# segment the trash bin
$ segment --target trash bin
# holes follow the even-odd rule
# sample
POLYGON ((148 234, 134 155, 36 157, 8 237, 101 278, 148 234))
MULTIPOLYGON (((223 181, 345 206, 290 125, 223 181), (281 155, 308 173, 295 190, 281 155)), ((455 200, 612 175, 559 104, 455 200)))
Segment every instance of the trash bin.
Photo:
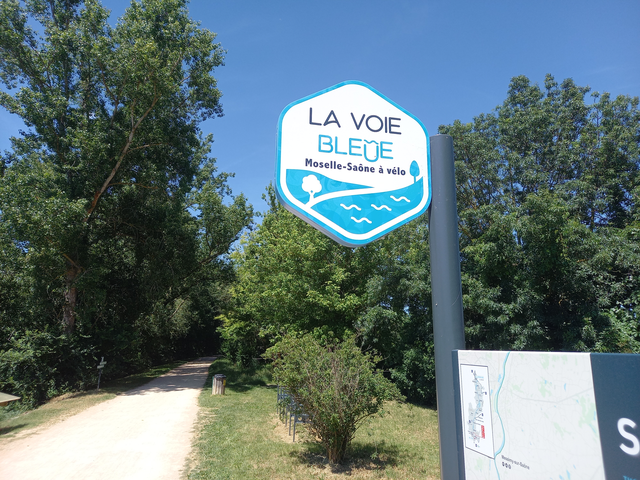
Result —
POLYGON ((213 379, 212 386, 212 395, 224 395, 225 391, 226 381, 226 376, 222 374, 216 374, 213 379))

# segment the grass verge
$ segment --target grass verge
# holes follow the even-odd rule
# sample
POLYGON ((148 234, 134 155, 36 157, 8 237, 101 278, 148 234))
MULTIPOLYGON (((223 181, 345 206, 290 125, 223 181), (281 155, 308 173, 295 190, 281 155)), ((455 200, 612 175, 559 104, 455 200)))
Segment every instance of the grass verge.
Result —
POLYGON ((14 411, 4 412, 0 407, 0 444, 32 433, 41 427, 45 427, 63 420, 99 403, 113 398, 119 394, 147 383, 153 379, 166 373, 184 363, 186 361, 178 361, 154 367, 142 373, 113 380, 103 383, 99 391, 95 390, 66 394, 52 399, 36 409, 25 412, 14 411))
POLYGON ((187 475, 189 480, 301 479, 396 479, 400 480, 425 479, 439 479, 439 456, 436 412, 431 409, 393 402, 386 405, 387 415, 371 419, 359 429, 344 465, 330 467, 321 446, 303 433, 293 444, 286 428, 276 416, 276 388, 271 382, 268 368, 263 366, 249 369, 241 368, 224 359, 218 359, 211 365, 209 378, 199 400, 201 406, 198 432, 187 475), (225 396, 211 396, 211 378, 213 374, 225 374, 227 379, 225 396))

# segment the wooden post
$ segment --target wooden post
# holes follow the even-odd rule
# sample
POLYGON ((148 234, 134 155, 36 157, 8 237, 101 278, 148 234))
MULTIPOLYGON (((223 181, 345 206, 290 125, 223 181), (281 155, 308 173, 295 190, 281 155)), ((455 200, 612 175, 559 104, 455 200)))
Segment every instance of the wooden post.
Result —
POLYGON ((212 386, 212 395, 224 395, 225 393, 226 380, 226 376, 221 374, 216 374, 213 379, 212 386))

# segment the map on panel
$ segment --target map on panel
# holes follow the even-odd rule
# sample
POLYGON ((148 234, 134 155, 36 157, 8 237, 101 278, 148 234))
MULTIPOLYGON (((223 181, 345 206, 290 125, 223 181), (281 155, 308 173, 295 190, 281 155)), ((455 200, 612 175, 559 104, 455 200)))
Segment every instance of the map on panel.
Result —
POLYGON ((589 354, 477 351, 458 351, 460 375, 461 412, 463 420, 465 471, 467 480, 544 479, 570 480, 575 479, 605 479, 589 354))
POLYGON ((492 424, 489 391, 489 374, 487 366, 467 365, 460 365, 462 403, 463 407, 463 420, 465 431, 465 447, 489 457, 493 459, 493 428, 492 424))

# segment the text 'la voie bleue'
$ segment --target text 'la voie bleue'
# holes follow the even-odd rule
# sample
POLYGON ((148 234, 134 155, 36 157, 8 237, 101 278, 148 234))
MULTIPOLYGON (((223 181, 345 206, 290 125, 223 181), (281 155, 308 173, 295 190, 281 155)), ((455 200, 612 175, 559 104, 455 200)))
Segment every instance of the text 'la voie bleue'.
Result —
MULTIPOLYGON (((401 135, 400 124, 401 119, 397 117, 392 117, 362 114, 359 120, 351 111, 350 116, 357 131, 363 126, 371 132, 378 133, 383 131, 390 134, 401 135)), ((309 111, 309 125, 326 126, 334 124, 341 128, 340 122, 333 110, 330 111, 323 122, 314 122, 313 117, 313 110, 310 106, 309 111)))
MULTIPOLYGON (((318 152, 363 157, 370 162, 374 162, 381 158, 386 159, 393 159, 391 146, 394 142, 369 140, 358 138, 350 138, 343 142, 345 148, 341 151, 339 147, 339 136, 332 137, 320 134, 318 138, 318 152)), ((401 118, 363 114, 359 116, 350 111, 350 117, 356 130, 369 131, 373 133, 384 133, 396 135, 401 135, 400 126, 401 118)), ((334 110, 330 110, 323 122, 314 121, 313 107, 309 107, 309 124, 322 127, 333 125, 343 128, 334 110)))

